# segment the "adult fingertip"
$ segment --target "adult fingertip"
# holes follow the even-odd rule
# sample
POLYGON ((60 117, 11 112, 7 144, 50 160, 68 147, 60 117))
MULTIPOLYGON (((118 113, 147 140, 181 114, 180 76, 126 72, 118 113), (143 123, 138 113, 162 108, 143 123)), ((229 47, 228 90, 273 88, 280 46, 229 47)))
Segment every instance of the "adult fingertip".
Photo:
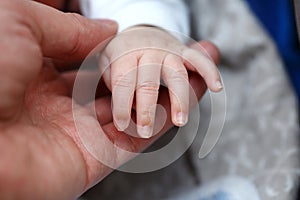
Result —
POLYGON ((116 21, 108 19, 95 19, 92 21, 94 21, 100 25, 110 29, 114 31, 112 32, 117 32, 118 28, 118 23, 116 21))

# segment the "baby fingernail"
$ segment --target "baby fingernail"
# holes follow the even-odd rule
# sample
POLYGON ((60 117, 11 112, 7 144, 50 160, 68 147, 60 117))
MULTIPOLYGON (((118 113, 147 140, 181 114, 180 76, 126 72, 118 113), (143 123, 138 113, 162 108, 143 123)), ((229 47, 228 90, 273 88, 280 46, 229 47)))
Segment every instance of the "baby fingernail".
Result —
POLYGON ((123 131, 127 128, 129 124, 129 120, 125 120, 121 119, 122 120, 116 120, 115 123, 116 127, 118 131, 123 131))
POLYGON ((223 89, 223 86, 221 82, 219 81, 217 81, 216 84, 217 89, 223 89))
POLYGON ((151 126, 138 126, 137 129, 138 133, 141 137, 146 139, 151 137, 152 135, 153 130, 152 130, 151 126))
POLYGON ((182 126, 186 124, 187 122, 187 115, 182 112, 179 112, 176 117, 176 119, 177 125, 182 126))

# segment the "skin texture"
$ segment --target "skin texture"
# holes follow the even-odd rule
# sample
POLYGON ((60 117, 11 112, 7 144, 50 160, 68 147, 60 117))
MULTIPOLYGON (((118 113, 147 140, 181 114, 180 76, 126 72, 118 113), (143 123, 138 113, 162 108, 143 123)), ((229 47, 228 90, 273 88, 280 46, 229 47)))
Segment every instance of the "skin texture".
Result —
MULTIPOLYGON (((31 1, 17 0, 0 0, 0 7, 0 48, 5 50, 0 56, 0 147, 0 199, 6 200, 11 199, 74 199, 109 174, 112 170, 95 159, 81 143, 74 122, 73 115, 74 111, 89 120, 77 122, 86 125, 86 132, 92 131, 94 124, 101 124, 103 131, 98 134, 109 138, 112 143, 124 149, 136 152, 143 150, 159 137, 158 135, 148 140, 131 137, 117 130, 114 125, 110 104, 111 100, 109 92, 100 81, 95 105, 97 117, 93 117, 85 105, 76 105, 72 109, 72 88, 77 71, 58 72, 75 62, 83 59, 97 44, 116 33, 117 25, 110 21, 92 21, 75 14, 65 14, 49 7, 31 1)), ((206 89, 205 84, 201 78, 193 73, 189 73, 189 80, 199 98, 203 95, 206 89)), ((103 151, 98 153, 106 154, 119 165, 127 159, 114 152, 106 151, 106 147, 102 146, 103 151)), ((167 90, 162 90, 158 99, 169 113, 171 109, 167 90)), ((204 46, 216 61, 219 57, 217 49, 211 43, 203 42, 204 46)), ((172 126, 170 114, 161 134, 172 126)), ((96 78, 94 74, 87 74, 87 81, 96 78)))
POLYGON ((137 114, 137 125, 139 136, 143 138, 147 138, 152 137, 155 118, 155 107, 153 107, 157 102, 161 78, 168 88, 171 102, 171 114, 173 124, 177 126, 183 126, 188 122, 189 102, 189 93, 188 70, 196 72, 202 76, 210 90, 216 92, 220 91, 222 87, 219 73, 216 66, 213 61, 206 56, 204 52, 198 51, 194 48, 188 47, 167 32, 155 27, 137 26, 124 31, 116 37, 109 43, 100 60, 100 66, 106 66, 107 62, 111 63, 109 68, 104 75, 104 80, 106 84, 112 92, 114 122, 119 131, 123 131, 128 127, 131 116, 131 106, 135 103, 137 114))

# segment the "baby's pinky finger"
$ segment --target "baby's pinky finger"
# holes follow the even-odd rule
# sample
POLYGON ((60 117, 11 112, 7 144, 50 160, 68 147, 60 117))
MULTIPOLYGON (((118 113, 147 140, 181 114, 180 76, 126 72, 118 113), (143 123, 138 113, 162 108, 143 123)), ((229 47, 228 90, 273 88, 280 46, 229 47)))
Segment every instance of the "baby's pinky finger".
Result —
POLYGON ((185 65, 192 68, 193 71, 196 71, 202 76, 206 83, 209 89, 214 92, 218 92, 222 90, 223 86, 221 82, 221 80, 219 72, 215 64, 207 57, 200 52, 196 50, 190 48, 186 48, 188 49, 183 50, 182 55, 185 61, 185 65))
POLYGON ((171 104, 171 113, 173 125, 174 124, 178 126, 182 126, 186 124, 188 120, 189 100, 189 86, 188 75, 185 67, 181 58, 175 55, 169 54, 165 58, 162 70, 162 77, 168 88, 171 104))

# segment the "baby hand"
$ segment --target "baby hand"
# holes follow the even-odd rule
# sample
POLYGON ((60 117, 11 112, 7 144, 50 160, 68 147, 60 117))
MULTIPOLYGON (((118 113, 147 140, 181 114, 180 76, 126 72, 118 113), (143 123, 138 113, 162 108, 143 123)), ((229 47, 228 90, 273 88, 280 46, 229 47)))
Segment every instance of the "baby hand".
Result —
POLYGON ((189 86, 187 70, 195 71, 202 76, 210 90, 216 92, 221 90, 222 86, 219 73, 214 63, 205 55, 201 52, 184 45, 174 37, 165 31, 154 27, 135 27, 125 31, 120 34, 109 43, 102 55, 100 61, 100 67, 107 63, 111 63, 109 68, 105 72, 103 77, 106 84, 112 92, 113 106, 113 115, 115 125, 119 131, 123 131, 128 127, 131 117, 131 110, 135 92, 137 130, 139 135, 144 138, 148 138, 152 136, 155 117, 155 106, 157 101, 161 78, 168 88, 171 104, 171 110, 172 122, 178 126, 182 126, 186 124, 188 120, 189 104, 189 86))

